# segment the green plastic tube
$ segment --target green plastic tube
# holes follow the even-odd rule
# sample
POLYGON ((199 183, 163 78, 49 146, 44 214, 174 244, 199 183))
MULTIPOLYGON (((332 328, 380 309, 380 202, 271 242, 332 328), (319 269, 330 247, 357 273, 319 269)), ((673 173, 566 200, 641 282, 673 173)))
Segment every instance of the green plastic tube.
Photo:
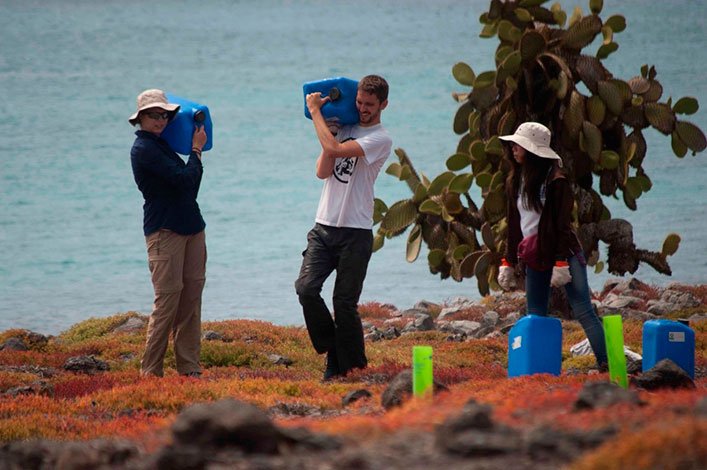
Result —
POLYGON ((413 395, 416 397, 423 397, 432 396, 433 388, 433 371, 432 358, 433 350, 431 346, 413 346, 413 366, 412 370, 413 382, 413 395))
POLYGON ((610 380, 625 389, 628 389, 628 384, 626 362, 626 358, 624 352, 624 343, 622 323, 622 317, 619 315, 608 315, 603 317, 603 324, 608 360, 610 380))

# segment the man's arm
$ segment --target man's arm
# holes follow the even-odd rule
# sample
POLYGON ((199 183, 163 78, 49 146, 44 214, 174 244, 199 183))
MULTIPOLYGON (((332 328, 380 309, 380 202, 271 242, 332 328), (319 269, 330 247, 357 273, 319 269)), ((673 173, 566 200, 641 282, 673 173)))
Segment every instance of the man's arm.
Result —
POLYGON ((336 158, 345 157, 349 158, 365 156, 364 152, 360 145, 354 140, 350 140, 342 143, 338 142, 329 129, 321 113, 321 106, 325 103, 329 101, 329 96, 322 98, 320 92, 307 94, 306 100, 308 108, 310 112, 317 136, 322 147, 322 152, 317 163, 317 168, 319 168, 319 159, 332 160, 331 167, 333 170, 333 162, 336 158))
POLYGON ((316 165, 316 176, 321 179, 325 179, 332 175, 334 169, 335 163, 335 159, 325 157, 323 152, 321 152, 317 160, 316 165))

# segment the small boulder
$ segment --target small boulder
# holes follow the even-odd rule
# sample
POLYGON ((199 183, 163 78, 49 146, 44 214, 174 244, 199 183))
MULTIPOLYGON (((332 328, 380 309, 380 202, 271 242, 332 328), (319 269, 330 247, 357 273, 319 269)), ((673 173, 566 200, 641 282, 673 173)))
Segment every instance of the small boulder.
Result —
POLYGON ((322 410, 318 407, 302 403, 293 403, 277 402, 276 404, 268 408, 268 415, 271 416, 286 416, 284 417, 297 416, 301 417, 310 416, 322 416, 322 410))
POLYGON ((648 309, 647 307, 647 312, 652 314, 661 316, 671 312, 674 307, 673 304, 660 300, 649 300, 647 303, 648 309))
POLYGON ((270 362, 276 365, 283 365, 287 368, 295 362, 291 359, 287 357, 276 354, 270 354, 269 353, 268 358, 270 362))
POLYGON ((492 421, 492 410, 490 406, 471 400, 464 407, 459 415, 450 417, 436 429, 435 440, 436 446, 448 453, 469 457, 479 457, 513 453, 518 451, 522 444, 521 438, 518 432, 507 427, 498 425, 492 421))
POLYGON ((364 335, 364 340, 374 342, 379 341, 383 339, 383 335, 382 332, 375 327, 373 327, 370 331, 364 335))
POLYGON ((224 399, 213 403, 201 403, 190 406, 179 414, 172 428, 173 437, 177 448, 190 446, 203 449, 231 447, 237 448, 247 453, 278 454, 279 431, 263 411, 253 405, 231 399, 224 399))
POLYGON ((690 293, 674 289, 667 289, 661 296, 660 300, 674 306, 672 310, 680 310, 700 306, 700 301, 695 296, 690 293))
POLYGON ((440 329, 453 335, 464 335, 465 337, 475 335, 481 328, 481 323, 475 321, 467 320, 454 320, 456 321, 451 321, 444 325, 444 327, 440 329))
POLYGON ((590 382, 585 384, 579 394, 577 399, 574 404, 574 411, 602 408, 604 408, 621 403, 628 403, 634 405, 640 405, 642 404, 636 391, 626 390, 614 383, 608 382, 590 382))
POLYGON ((4 342, 0 346, 0 350, 13 351, 26 351, 29 349, 21 339, 16 337, 10 337, 4 342))
POLYGON ((525 436, 526 452, 536 460, 558 458, 565 460, 572 460, 588 450, 596 448, 615 435, 618 431, 612 427, 606 427, 584 431, 572 431, 557 429, 546 425, 542 425, 530 430, 525 436))
POLYGON ((109 365, 104 361, 97 359, 92 355, 88 356, 79 356, 68 358, 63 367, 65 370, 92 375, 100 371, 109 371, 109 365))
POLYGON ((347 406, 361 399, 366 399, 372 397, 372 394, 368 390, 364 389, 357 389, 359 390, 352 391, 346 394, 342 399, 342 406, 347 406))
POLYGON ((403 328, 402 333, 405 333, 421 331, 427 331, 434 330, 434 320, 430 315, 426 314, 416 314, 414 320, 411 321, 403 328))
POLYGON ((649 286, 636 278, 625 279, 619 278, 614 278, 606 281, 602 290, 601 295, 602 297, 610 292, 619 295, 633 295, 637 292, 642 292, 650 288, 649 286))
POLYGON ((695 383, 687 373, 670 359, 663 359, 656 364, 653 368, 637 376, 632 379, 632 384, 647 390, 652 390, 666 388, 670 388, 674 389, 683 388, 693 389, 696 388, 695 383))
POLYGON ((413 305, 413 309, 419 310, 425 313, 430 313, 434 311, 439 311, 440 305, 433 302, 422 300, 413 305))
POLYGON ((203 332, 202 337, 205 341, 223 341, 225 340, 224 336, 220 333, 215 331, 209 330, 203 332))
MULTIPOLYGON (((412 396, 412 372, 409 370, 404 370, 393 378, 384 392, 382 396, 382 406, 387 410, 397 406, 400 406, 412 396)), ((446 391, 449 389, 446 386, 436 381, 434 381, 433 393, 436 394, 442 391, 446 391)))
POLYGON ((382 334, 382 338, 387 340, 391 340, 401 336, 401 334, 397 327, 393 326, 389 326, 382 334))
POLYGON ((13 387, 5 391, 3 395, 11 397, 16 397, 20 395, 40 395, 52 397, 54 396, 54 386, 44 380, 39 380, 27 385, 13 387))
POLYGON ((643 304, 643 299, 637 297, 625 295, 617 295, 610 292, 602 302, 603 306, 610 309, 616 309, 635 308, 643 304))
POLYGON ((147 322, 146 318, 140 317, 130 317, 122 324, 116 327, 113 331, 115 333, 128 333, 140 331, 146 327, 147 322))
POLYGON ((342 447, 342 443, 334 437, 324 434, 320 434, 314 433, 303 427, 295 428, 280 428, 281 440, 284 444, 290 447, 295 447, 305 449, 311 451, 322 451, 337 450, 342 447))
POLYGON ((485 312, 482 317, 481 322, 481 326, 484 328, 491 327, 491 328, 495 327, 498 323, 499 319, 499 314, 492 310, 485 312))

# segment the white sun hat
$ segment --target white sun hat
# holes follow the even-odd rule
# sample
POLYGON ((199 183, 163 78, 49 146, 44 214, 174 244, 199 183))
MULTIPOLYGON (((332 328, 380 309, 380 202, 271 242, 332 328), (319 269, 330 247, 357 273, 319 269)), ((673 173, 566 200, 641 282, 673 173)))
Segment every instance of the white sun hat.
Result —
POLYGON ((550 148, 551 132, 547 127, 539 123, 533 122, 527 122, 520 125, 513 135, 499 136, 499 139, 506 141, 511 141, 519 145, 523 148, 539 157, 558 160, 561 168, 562 161, 560 156, 555 151, 550 148))
POLYGON ((134 126, 137 122, 139 113, 146 109, 155 108, 159 108, 174 114, 181 107, 177 104, 169 103, 164 92, 158 89, 148 89, 139 94, 137 98, 137 111, 129 117, 128 121, 134 126))

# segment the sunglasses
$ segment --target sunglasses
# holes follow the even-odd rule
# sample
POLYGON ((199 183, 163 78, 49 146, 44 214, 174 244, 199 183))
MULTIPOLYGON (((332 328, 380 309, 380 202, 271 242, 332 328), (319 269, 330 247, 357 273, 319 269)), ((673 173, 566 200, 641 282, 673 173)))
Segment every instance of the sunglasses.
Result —
POLYGON ((152 111, 148 112, 145 112, 144 115, 152 119, 156 120, 161 119, 165 119, 165 120, 169 118, 170 114, 169 112, 161 112, 152 111))

